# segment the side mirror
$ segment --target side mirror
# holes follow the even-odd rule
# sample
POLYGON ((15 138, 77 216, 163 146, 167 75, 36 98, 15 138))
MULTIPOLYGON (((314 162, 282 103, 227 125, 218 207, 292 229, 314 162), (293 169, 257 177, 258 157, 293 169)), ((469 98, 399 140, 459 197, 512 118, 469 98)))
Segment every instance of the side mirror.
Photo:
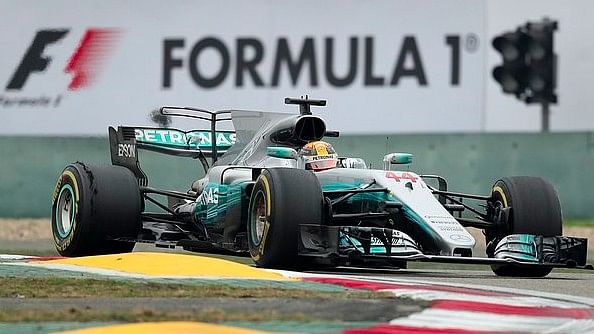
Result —
POLYGON ((384 169, 386 170, 390 170, 390 165, 395 164, 408 164, 412 163, 413 157, 413 155, 409 153, 392 153, 385 155, 383 159, 384 165, 384 169))
POLYGON ((296 150, 288 147, 276 146, 268 146, 266 152, 268 156, 277 158, 286 159, 290 159, 297 160, 298 156, 298 154, 296 150))

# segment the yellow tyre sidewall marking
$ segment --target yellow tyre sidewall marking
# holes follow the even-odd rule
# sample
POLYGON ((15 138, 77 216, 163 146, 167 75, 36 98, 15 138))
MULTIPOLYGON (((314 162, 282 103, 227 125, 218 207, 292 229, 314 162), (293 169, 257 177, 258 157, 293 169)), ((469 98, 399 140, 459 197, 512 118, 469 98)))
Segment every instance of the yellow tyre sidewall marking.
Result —
POLYGON ((257 261, 264 253, 265 245, 270 226, 269 220, 271 215, 271 193, 269 181, 268 181, 266 176, 262 175, 261 177, 265 194, 266 200, 266 221, 261 241, 260 242, 259 253, 256 259, 257 261))
POLYGON ((508 203, 507 198, 504 191, 503 190, 500 186, 496 186, 493 188, 493 192, 499 193, 503 201, 503 206, 507 208, 508 207, 508 203))
POLYGON ((271 195, 270 186, 266 176, 262 175, 262 180, 264 185, 266 197, 267 205, 266 210, 266 214, 268 218, 271 214, 271 195))
POLYGON ((67 170, 62 174, 69 176, 74 186, 76 201, 78 203, 80 198, 79 195, 79 190, 77 181, 75 176, 72 172, 67 170))
POLYGON ((266 222, 263 233, 262 239, 260 243, 260 247, 258 256, 258 260, 261 254, 262 255, 264 254, 264 250, 266 239, 268 233, 269 227, 270 226, 268 222, 266 222))
MULTIPOLYGON (((63 240, 56 240, 56 237, 54 235, 54 240, 57 248, 62 251, 69 246, 72 241, 73 236, 76 230, 77 224, 77 217, 79 213, 78 209, 80 198, 78 185, 77 180, 74 174, 71 171, 67 170, 63 172, 56 188, 59 194, 59 190, 64 182, 64 177, 68 178, 71 182, 74 190, 75 195, 74 208, 74 217, 72 226, 70 232, 67 237, 63 240)), ((60 210, 57 207, 56 210, 60 210)))

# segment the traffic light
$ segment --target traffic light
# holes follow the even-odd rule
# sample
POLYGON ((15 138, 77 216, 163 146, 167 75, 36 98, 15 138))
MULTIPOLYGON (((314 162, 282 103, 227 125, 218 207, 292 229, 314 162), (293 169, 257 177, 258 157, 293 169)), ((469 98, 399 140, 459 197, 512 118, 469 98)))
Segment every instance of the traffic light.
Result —
POLYGON ((545 104, 558 102, 555 92, 556 84, 556 56, 554 52, 554 32, 558 27, 557 22, 546 19, 540 22, 533 23, 529 22, 519 27, 513 32, 507 32, 494 38, 492 43, 494 48, 502 55, 503 61, 501 65, 494 68, 493 75, 496 81, 500 83, 505 93, 513 94, 519 99, 527 103, 538 103, 545 104))
POLYGON ((514 32, 509 32, 495 38, 492 43, 495 49, 501 53, 503 60, 503 64, 495 68, 493 72, 493 76, 501 85, 504 92, 510 94, 514 94, 519 98, 526 88, 525 78, 528 70, 525 62, 528 37, 524 32, 519 29, 514 32))
POLYGON ((557 30, 557 22, 547 20, 537 23, 529 23, 526 25, 530 38, 527 52, 529 61, 528 86, 532 94, 527 97, 527 103, 557 103, 557 97, 555 93, 556 83, 556 57, 554 53, 553 43, 554 31, 557 30))

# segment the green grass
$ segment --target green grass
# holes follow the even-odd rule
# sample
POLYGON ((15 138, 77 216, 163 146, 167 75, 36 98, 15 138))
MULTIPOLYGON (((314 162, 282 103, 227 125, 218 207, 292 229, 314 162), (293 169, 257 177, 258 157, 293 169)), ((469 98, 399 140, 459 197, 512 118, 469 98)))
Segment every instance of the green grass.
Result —
MULTIPOLYGON (((394 299, 393 295, 383 292, 350 290, 340 291, 320 291, 308 289, 269 287, 241 287, 219 284, 203 284, 199 285, 169 284, 90 279, 66 278, 37 278, 3 277, 0 281, 0 298, 111 298, 141 297, 162 298, 280 298, 289 300, 304 299, 339 299, 355 300, 368 299, 394 299)), ((232 312, 218 308, 185 309, 175 310, 159 310, 149 305, 141 305, 130 309, 113 311, 101 309, 66 307, 31 309, 1 310, 0 315, 0 322, 11 322, 74 321, 78 322, 101 321, 131 322, 148 321, 190 321, 213 322, 236 321, 295 321, 308 322, 321 320, 314 314, 288 314, 272 310, 253 312, 248 310, 232 312)))
POLYGON ((222 284, 193 285, 177 284, 166 284, 150 282, 139 282, 52 277, 48 278, 14 277, 0 277, 0 298, 13 298, 18 296, 28 298, 73 298, 96 297, 169 297, 200 298, 225 297, 230 298, 324 298, 331 299, 345 298, 368 299, 391 298, 390 294, 386 293, 350 290, 334 292, 330 291, 320 291, 295 288, 261 287, 240 287, 222 284))
POLYGON ((273 310, 261 310, 257 312, 231 312, 216 308, 206 308, 195 310, 185 310, 161 311, 148 307, 140 307, 135 309, 114 311, 89 309, 80 309, 72 308, 41 310, 7 310, 0 313, 0 322, 35 322, 58 321, 79 322, 102 321, 129 322, 168 321, 193 321, 215 323, 227 321, 314 321, 321 320, 314 315, 306 315, 301 313, 289 314, 282 314, 273 310))
POLYGON ((577 226, 594 228, 594 218, 587 218, 583 219, 565 219, 564 221, 564 225, 567 226, 577 226))

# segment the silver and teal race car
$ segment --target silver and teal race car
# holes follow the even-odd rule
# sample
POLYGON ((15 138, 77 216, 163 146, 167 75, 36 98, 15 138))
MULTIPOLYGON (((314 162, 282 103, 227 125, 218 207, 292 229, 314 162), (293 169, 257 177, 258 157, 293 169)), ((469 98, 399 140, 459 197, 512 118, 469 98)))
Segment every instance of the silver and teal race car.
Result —
POLYGON ((591 268, 586 262, 587 239, 562 236, 562 216, 558 197, 552 185, 541 178, 524 176, 502 178, 495 183, 489 195, 474 195, 448 191, 446 179, 435 175, 419 175, 399 167, 412 162, 412 155, 405 153, 385 154, 383 169, 368 169, 362 158, 338 157, 333 167, 318 171, 308 170, 301 154, 304 146, 327 137, 338 137, 338 132, 328 130, 323 119, 311 113, 311 106, 325 106, 325 100, 297 99, 286 98, 285 103, 299 105, 299 114, 234 110, 212 112, 195 108, 163 107, 159 112, 164 116, 188 117, 209 122, 209 129, 186 131, 169 128, 127 127, 109 128, 112 166, 93 166, 79 162, 68 165, 60 175, 52 197, 52 228, 56 248, 63 256, 79 256, 133 251, 134 243, 152 243, 160 247, 181 247, 191 251, 250 256, 258 266, 274 268, 300 268, 311 265, 393 266, 405 268, 408 261, 489 264, 497 275, 537 277, 546 276, 554 267, 591 268), (177 191, 151 188, 138 160, 139 149, 196 159, 204 166, 205 176, 192 184, 189 190, 177 191), (475 257, 475 240, 465 227, 482 228, 486 239, 486 257, 475 257), (221 122, 232 123, 233 130, 219 130, 221 122))

